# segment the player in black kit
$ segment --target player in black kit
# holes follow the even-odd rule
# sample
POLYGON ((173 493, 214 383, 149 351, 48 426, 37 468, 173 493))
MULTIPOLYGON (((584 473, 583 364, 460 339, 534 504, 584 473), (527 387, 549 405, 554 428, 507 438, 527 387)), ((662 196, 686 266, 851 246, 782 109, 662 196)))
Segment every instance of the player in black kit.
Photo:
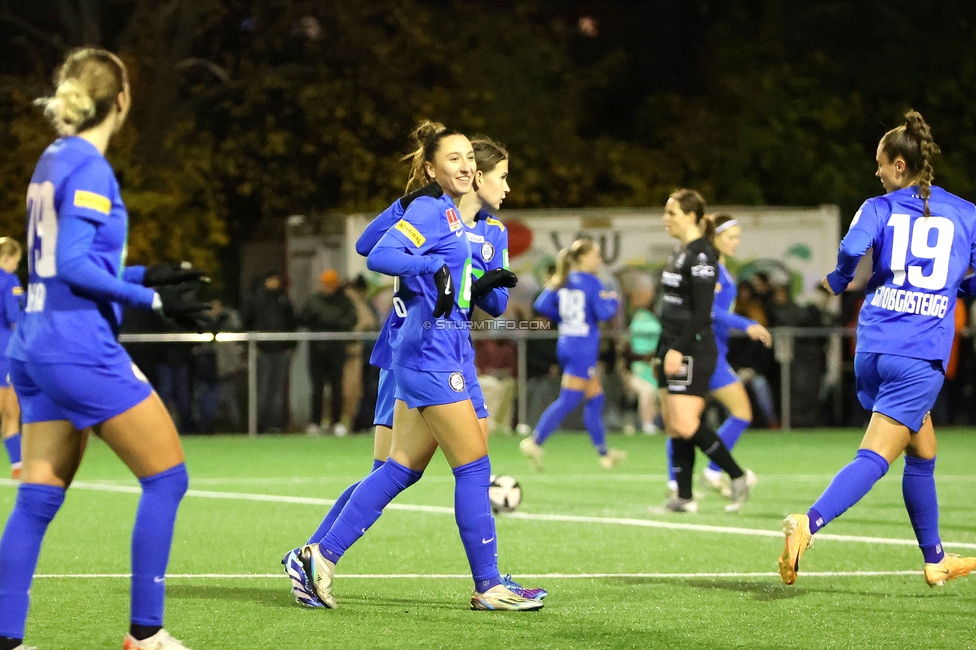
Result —
POLYGON ((715 369, 717 353, 711 318, 718 264, 717 251, 708 243, 714 223, 704 218, 705 202, 697 191, 682 189, 672 194, 665 207, 663 218, 666 230, 681 242, 670 255, 662 277, 663 298, 661 318, 662 332, 658 349, 656 368, 661 394, 662 414, 672 447, 672 467, 679 491, 664 507, 675 512, 696 512, 698 507, 693 498, 692 487, 696 447, 700 449, 724 471, 728 473, 731 479, 732 501, 724 510, 737 512, 746 500, 754 480, 752 473, 740 468, 716 433, 701 421, 710 379, 715 369))

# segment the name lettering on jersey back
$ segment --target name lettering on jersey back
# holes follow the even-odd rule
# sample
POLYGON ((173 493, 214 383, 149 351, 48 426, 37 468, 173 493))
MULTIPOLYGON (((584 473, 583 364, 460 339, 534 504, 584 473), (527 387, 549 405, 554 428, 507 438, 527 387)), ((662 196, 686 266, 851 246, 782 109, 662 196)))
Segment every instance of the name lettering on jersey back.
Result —
POLYGON ((425 238, 413 225, 406 221, 401 219, 395 226, 395 229, 406 235, 411 242, 418 248, 424 244, 426 240, 425 238))
POLYGON ((916 314, 923 316, 933 317, 941 319, 946 315, 950 305, 948 296, 930 294, 908 290, 896 289, 881 285, 876 291, 871 301, 871 306, 894 312, 916 314))
POLYGON ((111 199, 92 192, 81 190, 75 190, 73 206, 88 209, 107 215, 111 212, 111 199))
POLYGON ((41 312, 44 311, 46 300, 46 286, 42 283, 38 282, 28 284, 27 301, 25 311, 29 313, 41 312))

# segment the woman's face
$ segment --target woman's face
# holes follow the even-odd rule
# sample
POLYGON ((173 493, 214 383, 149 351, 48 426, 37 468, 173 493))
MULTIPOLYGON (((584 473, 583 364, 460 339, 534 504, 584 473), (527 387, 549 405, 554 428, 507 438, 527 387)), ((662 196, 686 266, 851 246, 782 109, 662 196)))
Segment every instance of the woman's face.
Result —
POLYGON ((591 250, 580 257, 577 266, 578 270, 587 273, 592 273, 598 270, 602 264, 602 260, 600 248, 598 244, 594 244, 591 250))
POLYGON ((714 245, 721 255, 730 257, 734 257, 739 246, 741 238, 741 228, 737 225, 729 227, 714 237, 714 245))
POLYGON ((480 171, 476 171, 477 185, 477 194, 482 203, 493 210, 498 210, 510 190, 507 180, 509 169, 508 160, 500 160, 490 172, 484 173, 480 171))
POLYGON ((909 186, 909 180, 906 174, 907 166, 903 158, 897 156, 894 161, 890 161, 882 148, 880 143, 877 150, 876 159, 878 166, 875 174, 881 181, 886 192, 891 192, 909 186))
POLYGON ((428 177, 437 181, 446 194, 456 199, 470 191, 476 168, 474 152, 469 140, 464 135, 449 135, 440 139, 438 148, 434 155, 433 160, 425 163, 425 167, 428 177))
POLYGON ((665 228, 673 237, 680 238, 680 234, 686 231, 689 225, 695 223, 695 217, 694 213, 687 213, 682 210, 679 202, 673 198, 669 198, 666 204, 663 216, 665 228))
POLYGON ((17 254, 13 255, 8 255, 0 257, 0 269, 2 269, 8 273, 14 273, 17 269, 21 260, 21 254, 17 254))

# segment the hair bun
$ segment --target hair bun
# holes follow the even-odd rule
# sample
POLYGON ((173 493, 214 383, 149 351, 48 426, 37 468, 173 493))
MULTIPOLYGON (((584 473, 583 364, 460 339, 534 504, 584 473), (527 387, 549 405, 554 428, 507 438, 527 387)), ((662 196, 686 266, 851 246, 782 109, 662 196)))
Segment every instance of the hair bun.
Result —
POLYGON ((67 126, 78 125, 94 116, 95 112, 95 104, 83 85, 76 79, 66 79, 57 88, 54 99, 49 110, 56 110, 56 117, 67 126))

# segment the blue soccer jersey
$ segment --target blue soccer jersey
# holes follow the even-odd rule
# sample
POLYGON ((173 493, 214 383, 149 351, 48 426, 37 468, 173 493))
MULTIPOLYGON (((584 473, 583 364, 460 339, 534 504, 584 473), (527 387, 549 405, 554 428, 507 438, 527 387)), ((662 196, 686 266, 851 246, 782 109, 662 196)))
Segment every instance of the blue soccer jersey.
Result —
POLYGON ((852 279, 860 257, 870 248, 873 252, 873 273, 866 288, 866 296, 859 316, 857 332, 857 352, 888 354, 942 363, 943 370, 947 365, 954 333, 954 311, 958 288, 968 269, 976 264, 976 206, 933 185, 929 202, 931 216, 923 217, 923 202, 916 187, 902 189, 866 201, 858 211, 840 247, 837 269, 826 278, 835 294, 844 290, 852 279))
POLYGON ((19 319, 23 308, 23 290, 17 276, 0 269, 0 354, 4 354, 12 334, 15 325, 19 319))
POLYGON ((113 171, 105 158, 90 142, 78 137, 57 139, 42 155, 33 174, 28 192, 28 239, 27 254, 29 273, 26 307, 8 347, 8 356, 22 361, 103 365, 128 362, 128 356, 117 341, 123 306, 150 309, 155 295, 152 289, 125 280, 140 278, 142 267, 132 267, 129 274, 124 267, 127 247, 128 218, 113 171))
POLYGON ((400 220, 390 228, 370 253, 367 262, 370 269, 393 275, 400 275, 400 292, 406 316, 399 332, 399 338, 393 349, 392 365, 423 371, 459 371, 464 347, 468 344, 467 318, 470 298, 471 268, 470 246, 456 206, 449 196, 445 195, 440 198, 420 197, 410 204, 400 220), (455 289, 455 307, 445 319, 432 317, 438 295, 432 272, 445 263, 449 267, 455 289), (388 249, 403 251, 412 256, 427 258, 424 264, 428 272, 408 274, 396 263, 390 266, 383 264, 388 249))
POLYGON ((737 287, 734 279, 725 266, 720 263, 718 267, 719 272, 712 312, 713 329, 717 346, 721 349, 727 349, 730 330, 739 330, 744 331, 756 322, 734 312, 737 296, 737 287))
POLYGON ((545 288, 533 305, 537 311, 558 323, 559 333, 557 352, 564 367, 564 372, 585 378, 589 376, 590 370, 595 364, 598 356, 600 335, 599 323, 614 317, 618 308, 617 298, 608 294, 599 278, 594 274, 572 271, 564 286, 555 291, 545 288), (573 365, 573 370, 566 369, 568 360, 573 365))

